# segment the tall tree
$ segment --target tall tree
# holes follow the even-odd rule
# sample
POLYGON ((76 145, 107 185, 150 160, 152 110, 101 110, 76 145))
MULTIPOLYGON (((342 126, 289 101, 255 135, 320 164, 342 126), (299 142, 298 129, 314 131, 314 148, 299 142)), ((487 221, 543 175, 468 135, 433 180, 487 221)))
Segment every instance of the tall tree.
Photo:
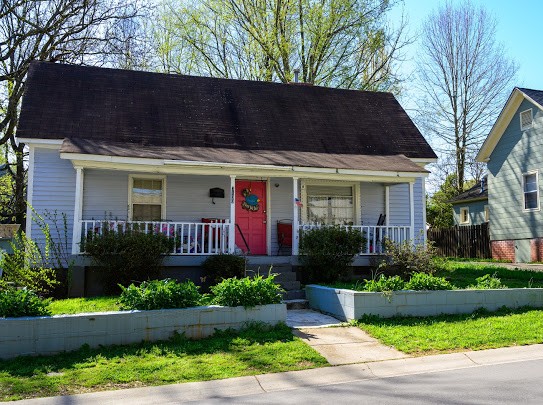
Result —
POLYGON ((113 23, 134 18, 138 7, 127 7, 135 4, 135 0, 43 0, 39 1, 21 0, 1 0, 0 5, 0 144, 8 147, 9 172, 14 182, 14 199, 13 210, 9 215, 13 216, 18 223, 25 223, 26 203, 25 199, 26 155, 25 144, 17 142, 15 135, 18 121, 19 107, 25 84, 26 74, 31 60, 54 61, 59 60, 69 63, 100 63, 100 55, 106 53, 107 45, 119 40, 111 28, 113 23))
POLYGON ((406 44, 403 22, 396 30, 386 25, 385 18, 393 3, 388 0, 204 0, 172 0, 165 9, 163 20, 169 29, 167 39, 184 45, 182 73, 194 73, 224 77, 287 82, 293 79, 295 69, 300 69, 301 81, 325 86, 371 90, 396 90, 399 80, 395 67, 401 50, 406 44))
POLYGON ((430 136, 435 138, 434 147, 443 153, 454 155, 456 186, 459 192, 463 190, 467 170, 472 163, 474 156, 504 103, 504 98, 511 88, 518 68, 515 63, 504 54, 503 49, 496 41, 496 20, 481 6, 475 6, 469 2, 454 5, 449 2, 430 15, 422 27, 422 53, 419 59, 418 67, 422 94, 419 107, 419 122, 430 136))

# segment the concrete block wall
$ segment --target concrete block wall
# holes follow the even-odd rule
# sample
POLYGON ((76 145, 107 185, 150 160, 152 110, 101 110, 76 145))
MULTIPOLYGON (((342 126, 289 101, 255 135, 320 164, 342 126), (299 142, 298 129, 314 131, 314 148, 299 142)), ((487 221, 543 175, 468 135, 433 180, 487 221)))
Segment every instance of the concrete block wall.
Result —
POLYGON ((349 290, 329 288, 316 285, 308 285, 306 289, 306 297, 309 301, 310 307, 335 316, 343 320, 356 320, 361 318, 364 314, 390 317, 398 315, 411 316, 428 316, 444 314, 470 313, 479 308, 485 308, 492 311, 504 306, 511 308, 516 308, 524 306, 543 307, 543 289, 539 288, 523 289, 473 290, 423 291, 398 291, 387 293, 360 292, 349 290))
POLYGON ((248 322, 262 322, 272 325, 286 321, 286 304, 273 304, 249 308, 239 307, 225 307, 215 306, 147 311, 128 311, 93 313, 47 317, 6 318, 0 320, 0 358, 10 358, 22 355, 46 355, 79 349, 82 345, 87 344, 91 347, 97 347, 101 345, 121 345, 149 341, 168 340, 176 332, 195 339, 211 336, 217 330, 240 329, 248 322))

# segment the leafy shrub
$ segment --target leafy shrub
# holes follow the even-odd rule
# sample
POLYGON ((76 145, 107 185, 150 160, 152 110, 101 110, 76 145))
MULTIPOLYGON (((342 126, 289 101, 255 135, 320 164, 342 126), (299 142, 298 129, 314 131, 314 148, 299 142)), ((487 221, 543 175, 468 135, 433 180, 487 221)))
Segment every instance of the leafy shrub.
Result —
POLYGON ((377 280, 365 280, 364 291, 373 292, 377 292, 396 291, 404 289, 405 283, 400 276, 392 276, 388 277, 382 274, 377 280))
POLYGON ((379 271, 387 275, 398 275, 407 280, 411 274, 418 273, 434 274, 437 269, 438 262, 433 259, 435 255, 435 249, 431 243, 426 244, 422 243, 415 244, 410 241, 406 241, 401 243, 396 243, 389 239, 385 239, 384 243, 386 254, 384 258, 378 266, 379 271))
POLYGON ((84 250, 91 256, 93 263, 102 282, 106 293, 117 293, 120 285, 127 286, 136 281, 144 281, 159 278, 163 260, 163 255, 173 251, 174 241, 161 233, 144 233, 136 230, 118 231, 112 231, 105 228, 102 234, 89 234, 84 242, 84 250))
POLYGON ((50 315, 49 309, 47 308, 50 302, 49 299, 44 300, 31 290, 25 288, 21 289, 11 288, 7 288, 0 291, 0 317, 13 317, 36 316, 43 316, 50 315))
POLYGON ((492 274, 494 275, 486 274, 483 276, 476 278, 476 284, 468 286, 468 289, 503 289, 508 287, 502 283, 500 278, 498 278, 496 273, 492 274))
POLYGON ((177 281, 169 279, 146 281, 137 287, 133 283, 128 287, 119 286, 122 291, 119 300, 122 309, 135 310, 151 310, 173 308, 184 308, 197 306, 200 298, 197 286, 191 281, 187 281, 183 283, 178 283, 177 281))
POLYGON ((216 305, 229 306, 233 307, 238 306, 243 306, 247 307, 279 303, 282 299, 281 294, 284 290, 278 285, 274 283, 275 275, 270 275, 266 278, 259 276, 252 278, 247 277, 240 279, 234 278, 226 279, 216 285, 211 287, 211 291, 214 296, 211 302, 216 305))
POLYGON ((211 256, 202 263, 202 267, 211 284, 213 285, 219 283, 221 280, 235 277, 242 278, 245 276, 246 263, 246 259, 240 256, 229 254, 220 254, 218 255, 211 256))
POLYGON ((436 277, 429 274, 423 273, 414 273, 411 277, 405 288, 409 290, 451 290, 453 287, 451 283, 442 277, 436 277))
POLYGON ((355 255, 359 253, 364 242, 364 238, 358 230, 350 228, 344 228, 337 226, 331 226, 312 229, 304 232, 301 238, 300 245, 300 259, 306 273, 306 282, 323 282, 328 283, 337 281, 346 277, 350 266, 353 260, 355 255))

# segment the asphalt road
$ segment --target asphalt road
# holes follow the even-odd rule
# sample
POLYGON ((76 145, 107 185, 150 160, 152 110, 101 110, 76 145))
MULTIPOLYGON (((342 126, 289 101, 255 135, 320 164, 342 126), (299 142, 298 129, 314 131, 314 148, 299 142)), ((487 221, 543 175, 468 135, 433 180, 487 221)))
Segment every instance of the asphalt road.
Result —
POLYGON ((519 362, 405 376, 376 379, 290 390, 264 393, 249 396, 221 397, 189 403, 208 404, 355 404, 491 404, 543 404, 543 359, 519 362))

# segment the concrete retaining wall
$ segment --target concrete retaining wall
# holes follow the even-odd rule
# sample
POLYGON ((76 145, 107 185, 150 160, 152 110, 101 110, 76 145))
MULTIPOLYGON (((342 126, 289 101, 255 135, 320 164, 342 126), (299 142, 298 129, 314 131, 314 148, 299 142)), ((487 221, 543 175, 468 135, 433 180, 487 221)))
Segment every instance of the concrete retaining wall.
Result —
POLYGON ((445 314, 470 313, 479 308, 485 308, 492 311, 504 306, 514 308, 525 306, 538 307, 543 307, 543 288, 517 288, 490 290, 458 290, 436 291, 395 291, 390 293, 364 292, 342 289, 337 289, 314 285, 307 285, 306 294, 310 307, 344 320, 358 320, 365 314, 389 317, 397 315, 420 316, 427 316, 445 314))
POLYGON ((246 323, 251 321, 262 322, 272 325, 286 321, 286 304, 273 304, 250 308, 238 307, 223 307, 215 306, 146 311, 128 311, 93 313, 70 315, 59 315, 50 317, 0 318, 0 358, 10 358, 22 355, 46 355, 78 349, 85 343, 95 348, 101 345, 120 345, 148 341, 166 340, 172 337, 174 333, 184 334, 190 338, 202 338, 212 335, 216 330, 239 329, 246 323))

